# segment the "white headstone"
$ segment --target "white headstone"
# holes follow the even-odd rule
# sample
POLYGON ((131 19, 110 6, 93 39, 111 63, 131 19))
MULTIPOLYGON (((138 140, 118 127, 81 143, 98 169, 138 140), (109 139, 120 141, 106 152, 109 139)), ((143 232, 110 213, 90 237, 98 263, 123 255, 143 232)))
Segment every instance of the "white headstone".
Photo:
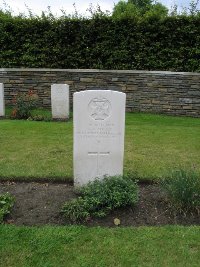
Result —
POLYGON ((2 83, 0 83, 0 117, 3 116, 5 116, 5 109, 4 94, 4 84, 2 83))
POLYGON ((120 92, 108 90, 88 90, 90 91, 85 91, 74 93, 73 111, 74 123, 74 181, 75 185, 82 185, 94 180, 97 178, 101 179, 105 176, 123 175, 124 138, 125 118, 125 109, 126 95, 120 92))
POLYGON ((52 118, 55 119, 68 119, 69 117, 69 85, 65 84, 53 84, 51 87, 51 100, 52 114, 52 118))

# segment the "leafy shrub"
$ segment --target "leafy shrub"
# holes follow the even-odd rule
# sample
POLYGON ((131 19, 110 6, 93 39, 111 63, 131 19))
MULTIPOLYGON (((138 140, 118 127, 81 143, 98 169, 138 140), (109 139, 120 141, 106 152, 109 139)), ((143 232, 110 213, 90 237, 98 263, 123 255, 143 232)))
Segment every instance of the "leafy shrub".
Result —
POLYGON ((77 222, 86 221, 94 216, 99 217, 103 217, 107 215, 111 211, 116 208, 123 207, 127 205, 133 205, 137 203, 138 197, 138 189, 137 184, 128 178, 116 177, 106 177, 102 180, 96 180, 78 189, 77 193, 81 194, 78 198, 66 203, 63 207, 62 212, 66 218, 73 222, 77 222))
POLYGON ((0 41, 1 47, 0 60, 1 68, 25 67, 32 68, 59 68, 74 69, 78 68, 91 69, 130 69, 182 71, 200 71, 200 66, 199 62, 200 56, 199 48, 200 30, 200 16, 173 16, 162 18, 156 15, 150 10, 150 14, 145 17, 138 16, 134 17, 125 16, 119 19, 104 16, 96 17, 91 19, 81 18, 72 19, 66 18, 58 19, 46 18, 0 17, 0 22, 1 36, 0 41))
POLYGON ((14 199, 10 194, 6 193, 7 194, 0 195, 0 224, 2 223, 5 216, 5 215, 9 214, 14 202, 14 199))
POLYGON ((164 190, 166 191, 168 198, 173 206, 177 209, 183 211, 195 211, 193 210, 199 211, 200 209, 200 176, 192 170, 188 171, 182 170, 179 170, 172 172, 171 177, 166 178, 162 180, 161 184, 164 190))
POLYGON ((13 100, 14 107, 12 111, 11 117, 14 119, 28 119, 31 115, 31 110, 35 108, 37 104, 37 98, 38 98, 36 94, 34 94, 32 90, 28 90, 30 91, 26 94, 27 93, 18 93, 13 100))
POLYGON ((29 116, 29 120, 36 121, 44 121, 46 118, 42 115, 35 115, 30 117, 29 116))

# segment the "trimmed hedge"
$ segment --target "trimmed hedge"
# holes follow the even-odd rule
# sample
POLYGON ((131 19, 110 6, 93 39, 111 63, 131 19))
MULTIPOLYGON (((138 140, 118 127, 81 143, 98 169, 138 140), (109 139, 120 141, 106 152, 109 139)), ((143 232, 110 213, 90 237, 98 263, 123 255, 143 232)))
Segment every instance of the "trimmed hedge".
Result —
POLYGON ((162 19, 155 17, 143 20, 131 19, 129 18, 117 20, 110 17, 105 17, 90 19, 54 19, 6 17, 0 17, 0 44, 1 50, 0 57, 1 67, 29 67, 62 68, 79 68, 102 69, 122 69, 188 71, 200 71, 200 17, 196 16, 178 16, 162 19))

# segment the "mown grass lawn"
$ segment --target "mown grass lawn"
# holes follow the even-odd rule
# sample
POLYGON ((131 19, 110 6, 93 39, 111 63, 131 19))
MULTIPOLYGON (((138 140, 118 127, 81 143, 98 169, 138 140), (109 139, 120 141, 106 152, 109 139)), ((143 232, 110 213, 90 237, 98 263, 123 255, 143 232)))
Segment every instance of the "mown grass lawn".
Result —
POLYGON ((140 177, 153 179, 159 177, 164 176, 176 168, 181 168, 186 169, 194 167, 198 173, 200 170, 200 119, 181 117, 175 117, 147 114, 133 114, 129 113, 126 117, 126 128, 125 151, 125 160, 124 167, 125 171, 129 170, 135 172, 140 177))
MULTIPOLYGON (((51 226, 39 227, 19 227, 8 225, 0 225, 0 267, 36 267, 52 267, 57 266, 62 267, 100 267, 165 266, 170 267, 199 266, 200 250, 200 226, 183 227, 179 226, 125 228, 89 228, 78 226, 55 227, 51 226)), ((156 179, 164 175, 174 168, 190 168, 194 165, 198 173, 200 170, 200 120, 191 118, 168 117, 159 115, 143 114, 127 114, 126 119, 125 158, 124 166, 125 172, 129 172, 142 178, 149 178, 156 179)), ((40 178, 72 180, 72 172, 73 122, 43 122, 8 120, 0 120, 0 179, 35 179, 40 178)))
POLYGON ((39 267, 53 267, 57 266, 62 267, 119 267, 146 266, 150 267, 161 266, 177 267, 190 266, 194 267, 199 266, 200 250, 200 234, 199 236, 200 227, 182 227, 178 226, 174 227, 169 226, 163 227, 117 228, 88 228, 79 226, 59 227, 52 227, 48 226, 39 228, 33 227, 0 226, 0 267, 26 267, 30 266, 39 267))
MULTIPOLYGON (((165 175, 175 168, 190 168, 194 166, 197 172, 200 172, 200 119, 180 117, 171 117, 159 115, 127 113, 126 118, 125 157, 124 162, 124 172, 129 173, 143 179, 156 179, 165 175)), ((69 122, 45 122, 10 120, 0 120, 0 179, 21 179, 46 178, 54 180, 72 180, 73 174, 72 150, 73 146, 73 123, 71 119, 69 122)))

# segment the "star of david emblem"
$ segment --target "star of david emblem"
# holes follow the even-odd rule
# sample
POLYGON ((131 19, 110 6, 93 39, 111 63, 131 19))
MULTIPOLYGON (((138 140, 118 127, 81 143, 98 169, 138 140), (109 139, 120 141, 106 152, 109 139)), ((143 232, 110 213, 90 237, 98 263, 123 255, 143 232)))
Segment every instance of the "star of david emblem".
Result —
POLYGON ((89 109, 90 116, 95 120, 103 120, 110 116, 111 109, 111 105, 109 101, 105 98, 99 97, 91 100, 88 107, 89 109))

